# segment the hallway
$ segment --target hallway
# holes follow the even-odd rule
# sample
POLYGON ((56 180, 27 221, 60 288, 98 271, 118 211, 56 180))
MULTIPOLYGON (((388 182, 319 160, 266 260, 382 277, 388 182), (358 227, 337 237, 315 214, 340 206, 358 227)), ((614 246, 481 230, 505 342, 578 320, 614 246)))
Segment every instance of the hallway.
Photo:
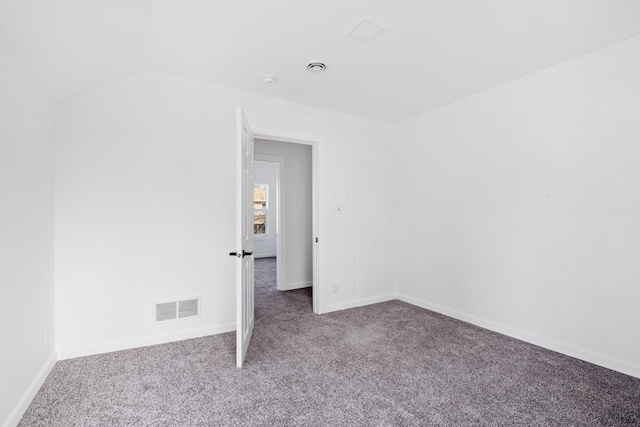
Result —
POLYGON ((278 291, 276 288, 276 257, 269 258, 261 258, 255 259, 255 264, 254 268, 255 276, 255 321, 257 326, 265 322, 272 322, 286 320, 293 320, 298 317, 313 315, 312 304, 312 287, 287 291, 278 291))

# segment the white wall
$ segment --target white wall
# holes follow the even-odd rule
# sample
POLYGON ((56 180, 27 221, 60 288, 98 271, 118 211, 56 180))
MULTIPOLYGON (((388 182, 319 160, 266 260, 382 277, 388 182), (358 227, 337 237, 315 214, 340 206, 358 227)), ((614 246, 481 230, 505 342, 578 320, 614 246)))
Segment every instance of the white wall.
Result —
POLYGON ((265 235, 255 235, 254 258, 275 257, 277 254, 277 218, 278 214, 277 197, 277 164, 258 161, 254 163, 254 184, 268 184, 267 201, 267 205, 268 211, 265 235))
MULTIPOLYGON (((397 145, 403 142, 397 138, 397 129, 370 125, 359 128, 359 143, 357 159, 359 170, 368 171, 357 176, 357 203, 358 215, 357 228, 358 256, 367 262, 359 263, 358 276, 358 299, 361 303, 382 301, 396 297, 395 260, 396 229, 395 216, 397 211, 395 188, 395 148, 385 142, 391 140, 397 145)), ((349 251, 349 247, 342 249, 349 251)))
POLYGON ((640 185, 640 37, 635 38, 518 80, 412 119, 402 125, 397 157, 398 291, 406 300, 609 367, 640 377, 640 262, 640 185))
MULTIPOLYGON (((385 194, 380 201, 381 208, 361 219, 356 208, 357 182, 377 175, 377 168, 358 162, 362 142, 359 135, 365 129, 369 132, 367 144, 392 146, 392 125, 343 115, 157 73, 146 73, 57 108, 56 159, 56 266, 57 348, 61 358, 107 351, 234 329, 235 261, 227 255, 235 246, 235 105, 243 105, 255 132, 319 141, 321 239, 319 244, 321 280, 340 284, 339 293, 325 292, 320 299, 321 311, 358 305, 359 289, 368 290, 370 283, 358 283, 358 273, 375 267, 376 258, 343 248, 358 248, 358 221, 374 224, 382 222, 393 207, 385 194), (151 322, 152 301, 194 295, 202 295, 202 317, 157 325, 151 322), (339 217, 329 214, 336 202, 344 206, 344 214, 339 217)), ((391 281, 369 290, 385 295, 394 290, 391 281)))
POLYGON ((0 45, 0 299, 2 305, 0 319, 0 425, 16 425, 30 401, 55 362, 54 343, 53 231, 53 108, 50 102, 30 81, 0 45), (48 336, 45 344, 45 328, 48 336))
POLYGON ((281 156, 285 158, 285 199, 285 217, 286 279, 286 289, 293 289, 310 286, 313 282, 312 237, 312 154, 310 145, 287 143, 275 141, 255 139, 255 153, 281 156))

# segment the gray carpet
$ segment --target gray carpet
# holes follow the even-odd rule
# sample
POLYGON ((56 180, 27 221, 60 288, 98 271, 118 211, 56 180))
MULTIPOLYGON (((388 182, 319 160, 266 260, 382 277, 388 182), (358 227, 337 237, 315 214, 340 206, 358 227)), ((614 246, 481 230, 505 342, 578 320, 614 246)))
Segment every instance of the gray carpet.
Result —
POLYGON ((234 368, 235 334, 231 333, 186 341, 58 362, 23 418, 20 426, 415 426, 640 426, 640 380, 564 356, 398 301, 388 302, 319 316, 312 313, 310 289, 282 292, 275 291, 275 263, 273 259, 256 261, 256 327, 244 369, 234 368))

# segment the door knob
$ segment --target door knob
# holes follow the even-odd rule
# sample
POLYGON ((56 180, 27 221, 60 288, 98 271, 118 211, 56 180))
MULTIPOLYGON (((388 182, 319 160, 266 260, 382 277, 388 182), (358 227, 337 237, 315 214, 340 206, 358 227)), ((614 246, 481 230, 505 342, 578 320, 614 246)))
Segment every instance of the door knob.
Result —
POLYGON ((253 252, 248 252, 243 250, 241 254, 238 254, 240 253, 234 251, 229 253, 229 256, 240 257, 244 258, 245 256, 249 256, 253 254, 253 252))

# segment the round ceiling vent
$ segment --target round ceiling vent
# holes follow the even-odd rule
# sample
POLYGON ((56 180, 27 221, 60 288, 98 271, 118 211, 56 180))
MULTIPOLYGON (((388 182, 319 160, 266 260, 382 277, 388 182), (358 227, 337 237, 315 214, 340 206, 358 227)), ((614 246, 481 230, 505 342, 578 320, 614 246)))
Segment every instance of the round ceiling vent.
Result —
POLYGON ((266 74, 261 77, 264 84, 268 86, 276 85, 274 84, 277 82, 276 78, 272 75, 266 74))
POLYGON ((325 71, 327 67, 324 63, 317 61, 312 61, 307 65, 307 69, 311 72, 316 73, 320 73, 325 71))

